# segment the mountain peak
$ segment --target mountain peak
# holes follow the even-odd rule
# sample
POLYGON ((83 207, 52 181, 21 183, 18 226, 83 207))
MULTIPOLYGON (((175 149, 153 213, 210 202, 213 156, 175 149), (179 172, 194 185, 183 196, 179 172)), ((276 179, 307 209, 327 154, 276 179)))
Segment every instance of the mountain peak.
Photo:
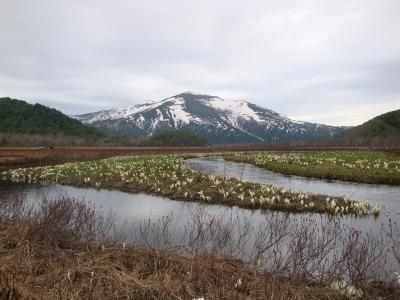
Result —
POLYGON ((335 127, 310 123, 299 123, 270 110, 242 100, 225 100, 215 96, 195 93, 187 91, 159 101, 149 102, 124 108, 105 111, 76 116, 80 121, 105 130, 136 136, 149 136, 158 130, 167 128, 187 130, 207 138, 212 143, 243 143, 266 142, 273 143, 285 141, 300 140, 314 138, 322 138, 330 136, 342 129, 335 127))
POLYGON ((214 98, 220 98, 216 96, 208 95, 204 94, 196 93, 190 91, 186 91, 176 95, 169 98, 167 99, 174 98, 181 98, 187 100, 206 100, 214 98))
POLYGON ((181 93, 180 93, 174 96, 177 97, 178 97, 186 95, 195 95, 193 96, 203 95, 201 94, 190 91, 186 91, 181 93))

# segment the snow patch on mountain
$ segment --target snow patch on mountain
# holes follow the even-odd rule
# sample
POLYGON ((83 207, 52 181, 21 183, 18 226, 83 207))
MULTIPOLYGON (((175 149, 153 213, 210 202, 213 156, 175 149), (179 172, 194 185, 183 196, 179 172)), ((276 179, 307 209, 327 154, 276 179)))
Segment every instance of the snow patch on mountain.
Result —
POLYGON ((221 111, 227 112, 227 114, 233 119, 231 120, 236 120, 240 118, 243 118, 248 120, 252 119, 257 122, 261 122, 259 115, 253 110, 249 107, 247 102, 238 100, 224 100, 220 98, 216 97, 208 100, 199 100, 206 105, 221 111))
POLYGON ((328 137, 343 130, 341 128, 292 120, 275 112, 242 100, 225 100, 218 97, 187 92, 159 101, 155 101, 119 109, 115 109, 86 114, 74 117, 83 122, 108 131, 112 130, 130 135, 147 136, 151 135, 156 131, 163 128, 184 129, 203 135, 211 141, 219 143, 225 142, 229 143, 256 142, 274 142, 328 137))
POLYGON ((177 127, 184 124, 188 124, 191 122, 201 122, 201 119, 198 118, 193 116, 187 112, 185 102, 186 101, 182 98, 177 97, 179 98, 170 98, 169 101, 173 101, 173 104, 170 105, 168 109, 171 115, 172 122, 174 123, 174 127, 177 127))
POLYGON ((143 104, 133 105, 135 106, 130 106, 120 109, 115 109, 103 111, 98 112, 89 114, 94 116, 90 118, 85 118, 84 115, 76 116, 72 116, 79 120, 84 120, 84 122, 89 124, 100 121, 111 120, 115 120, 119 119, 128 118, 136 114, 144 112, 155 108, 159 106, 168 99, 160 101, 155 101, 143 104))

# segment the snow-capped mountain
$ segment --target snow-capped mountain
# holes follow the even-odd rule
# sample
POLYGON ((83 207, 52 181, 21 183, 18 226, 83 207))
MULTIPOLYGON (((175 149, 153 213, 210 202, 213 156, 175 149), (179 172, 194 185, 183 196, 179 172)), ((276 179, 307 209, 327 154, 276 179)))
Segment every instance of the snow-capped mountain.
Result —
POLYGON ((331 136, 344 130, 344 128, 292 120, 273 111, 245 101, 237 100, 225 100, 217 97, 186 92, 163 100, 132 106, 125 108, 108 110, 80 115, 74 117, 82 122, 109 132, 143 137, 152 135, 155 131, 166 128, 188 130, 207 138, 210 143, 218 144, 227 143, 249 143, 260 142, 271 143, 311 139, 324 138, 331 136))

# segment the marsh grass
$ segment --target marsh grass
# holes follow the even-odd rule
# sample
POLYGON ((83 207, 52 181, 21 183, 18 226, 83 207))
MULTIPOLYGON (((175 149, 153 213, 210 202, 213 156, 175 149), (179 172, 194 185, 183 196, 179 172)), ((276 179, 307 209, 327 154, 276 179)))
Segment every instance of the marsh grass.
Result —
POLYGON ((256 152, 234 153, 223 156, 227 160, 249 163, 272 171, 288 175, 297 175, 307 177, 357 182, 364 183, 389 184, 400 185, 400 157, 394 154, 372 151, 316 151, 310 152, 304 151, 288 152, 256 152))
POLYGON ((302 193, 270 185, 264 185, 255 183, 243 182, 233 178, 229 179, 221 176, 210 176, 186 169, 183 164, 184 156, 156 156, 141 156, 125 157, 78 163, 70 163, 62 165, 11 170, 1 173, 3 178, 17 182, 38 183, 57 183, 76 186, 84 186, 98 188, 113 188, 130 192, 143 192, 167 197, 178 200, 203 202, 210 204, 219 204, 252 209, 277 210, 291 212, 308 212, 325 213, 338 215, 351 214, 359 216, 363 216, 373 213, 374 208, 370 207, 367 203, 358 203, 342 197, 331 197, 320 195, 302 193))

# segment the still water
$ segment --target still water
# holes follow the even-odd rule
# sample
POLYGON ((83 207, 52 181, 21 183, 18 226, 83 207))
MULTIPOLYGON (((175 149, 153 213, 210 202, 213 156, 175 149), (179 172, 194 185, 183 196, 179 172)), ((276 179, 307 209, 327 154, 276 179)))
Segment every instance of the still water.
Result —
MULTIPOLYGON (((342 222, 350 225, 360 230, 366 230, 370 228, 377 228, 388 219, 385 215, 394 220, 400 219, 400 186, 395 186, 353 183, 340 181, 324 180, 294 176, 288 176, 273 172, 248 164, 226 161, 220 157, 206 157, 200 158, 188 159, 185 164, 187 168, 210 175, 218 175, 239 178, 245 181, 275 185, 303 192, 315 193, 336 196, 346 196, 352 200, 367 201, 372 204, 378 204, 384 208, 380 218, 368 217, 359 218, 347 216, 340 218, 342 222)), ((259 221, 265 219, 265 214, 259 211, 253 211, 239 208, 216 205, 208 205, 191 202, 176 201, 161 197, 142 194, 131 194, 115 190, 80 188, 55 184, 43 185, 32 185, 0 182, 0 189, 24 190, 28 198, 34 198, 39 193, 54 196, 62 194, 86 200, 106 212, 110 211, 121 220, 129 221, 146 220, 154 221, 168 215, 173 215, 176 225, 181 225, 187 223, 191 217, 187 210, 199 209, 206 210, 211 216, 216 217, 223 215, 240 214, 251 217, 255 224, 259 221)), ((308 214, 295 214, 294 218, 304 217, 320 219, 320 215, 308 214)))
MULTIPOLYGON (((178 244, 182 235, 182 231, 192 225, 194 215, 200 211, 203 217, 202 221, 220 220, 229 226, 235 226, 238 222, 251 220, 251 226, 256 229, 265 226, 265 221, 270 217, 271 213, 264 213, 258 210, 253 211, 236 207, 229 207, 218 205, 209 205, 192 202, 176 201, 161 197, 142 194, 131 194, 115 190, 79 188, 55 184, 43 185, 34 185, 20 184, 0 181, 0 190, 23 190, 29 199, 37 198, 38 194, 50 196, 65 195, 85 200, 105 212, 111 212, 120 228, 130 223, 139 224, 163 223, 168 217, 169 235, 169 242, 178 244)), ((369 217, 358 218, 349 216, 339 218, 340 223, 364 232, 378 233, 382 226, 386 228, 389 219, 396 220, 400 218, 400 187, 383 185, 353 183, 305 178, 297 176, 287 176, 276 173, 247 164, 226 161, 218 157, 188 159, 185 164, 187 168, 207 174, 239 178, 245 181, 277 185, 299 191, 337 196, 344 195, 351 199, 365 201, 383 206, 382 214, 379 218, 369 217)), ((299 222, 305 218, 319 224, 329 217, 315 214, 291 214, 290 218, 299 222)), ((132 242, 136 239, 128 234, 124 237, 127 242, 132 242)), ((281 212, 277 215, 286 215, 281 212)))
MULTIPOLYGON (((245 181, 264 184, 270 184, 290 189, 307 193, 321 194, 333 196, 345 196, 353 200, 362 201, 366 201, 373 205, 377 204, 384 208, 385 212, 394 219, 400 218, 400 186, 393 186, 378 184, 368 184, 356 183, 333 180, 327 180, 285 175, 254 166, 250 164, 227 161, 220 157, 206 157, 191 159, 186 161, 186 167, 190 169, 210 175, 216 175, 228 177, 233 177, 245 181)), ((367 218, 367 222, 374 226, 380 223, 380 219, 367 218)), ((349 217, 346 219, 352 219, 359 220, 361 219, 349 217)), ((355 223, 364 223, 358 221, 355 223)))
POLYGON ((396 212, 400 212, 400 186, 393 186, 377 184, 365 184, 355 183, 333 180, 325 180, 295 176, 290 176, 266 170, 249 164, 227 161, 220 157, 207 157, 203 158, 190 159, 186 161, 186 167, 190 169, 210 175, 217 175, 236 178, 245 181, 264 184, 270 184, 307 193, 322 194, 334 196, 346 196, 351 199, 361 201, 367 201, 371 203, 386 207, 388 211, 396 212))

